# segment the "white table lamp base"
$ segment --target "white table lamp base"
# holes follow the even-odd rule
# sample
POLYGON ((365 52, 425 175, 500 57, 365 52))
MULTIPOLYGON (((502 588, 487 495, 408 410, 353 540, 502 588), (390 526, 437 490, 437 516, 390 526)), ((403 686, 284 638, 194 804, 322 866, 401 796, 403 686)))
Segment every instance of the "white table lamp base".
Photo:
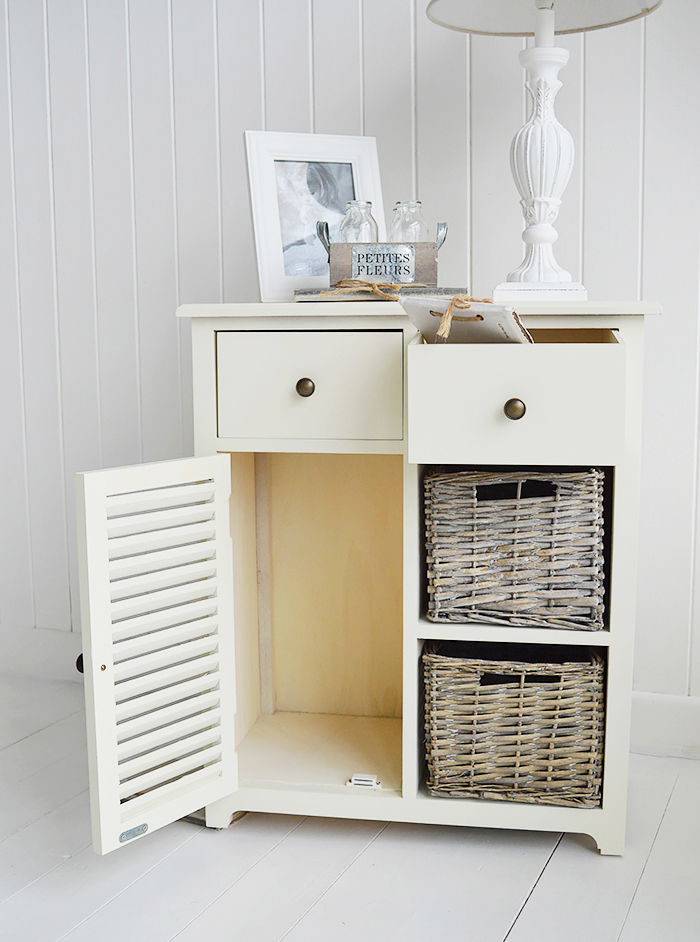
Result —
POLYGON ((527 74, 526 85, 532 100, 532 112, 527 122, 515 135, 511 148, 511 167, 520 198, 526 226, 522 236, 526 247, 525 257, 520 266, 509 274, 506 282, 498 285, 494 292, 494 300, 525 298, 532 300, 558 299, 587 300, 586 289, 580 284, 572 282, 572 276, 555 261, 552 244, 559 238, 553 224, 557 217, 563 192, 569 181, 574 163, 574 146, 572 136, 558 121, 554 112, 554 99, 561 86, 557 73, 569 60, 569 51, 553 46, 553 10, 539 9, 536 45, 520 52, 519 59, 527 74))

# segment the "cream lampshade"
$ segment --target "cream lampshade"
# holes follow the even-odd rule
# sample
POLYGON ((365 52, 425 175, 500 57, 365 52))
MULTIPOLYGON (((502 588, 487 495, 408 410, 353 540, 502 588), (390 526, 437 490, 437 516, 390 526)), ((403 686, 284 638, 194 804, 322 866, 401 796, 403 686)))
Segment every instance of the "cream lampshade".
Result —
POLYGON ((570 179, 575 156, 572 136, 557 120, 554 113, 554 98, 561 85, 557 74, 569 59, 568 50, 554 46, 554 34, 576 33, 624 23, 647 15, 660 6, 663 0, 431 0, 426 11, 429 19, 446 28, 476 34, 510 36, 534 36, 534 45, 520 52, 519 59, 527 74, 525 85, 532 99, 532 112, 527 122, 515 135, 511 148, 511 168, 520 196, 525 222, 523 237, 526 248, 524 261, 494 291, 494 300, 504 302, 520 299, 537 300, 558 299, 585 300, 587 296, 584 285, 572 282, 571 274, 559 266, 554 257, 553 244, 558 236, 553 224, 558 214, 563 192, 570 179))

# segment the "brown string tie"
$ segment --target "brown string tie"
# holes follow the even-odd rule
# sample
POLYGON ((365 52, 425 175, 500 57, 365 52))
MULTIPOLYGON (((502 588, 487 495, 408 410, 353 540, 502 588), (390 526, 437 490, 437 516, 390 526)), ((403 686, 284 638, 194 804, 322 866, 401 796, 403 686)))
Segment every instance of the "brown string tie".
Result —
POLYGON ((459 316, 454 311, 471 309, 471 303, 493 303, 492 299, 478 299, 470 297, 466 295, 455 295, 444 313, 432 311, 430 313, 434 316, 442 318, 437 332, 436 339, 439 342, 447 342, 450 334, 453 320, 465 322, 475 322, 483 320, 483 316, 479 314, 468 316, 459 316))

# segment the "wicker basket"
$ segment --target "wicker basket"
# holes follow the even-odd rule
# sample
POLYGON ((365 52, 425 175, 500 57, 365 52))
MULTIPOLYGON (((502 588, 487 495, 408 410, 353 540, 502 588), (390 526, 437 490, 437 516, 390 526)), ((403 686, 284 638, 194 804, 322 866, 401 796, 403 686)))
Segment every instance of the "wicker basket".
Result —
POLYGON ((426 476, 425 486, 428 586, 428 618, 441 622, 488 622, 497 624, 595 630, 604 628, 603 471, 593 470, 582 472, 437 472, 426 476))
POLYGON ((604 664, 600 655, 588 649, 521 645, 477 645, 458 642, 429 642, 423 655, 426 749, 429 793, 444 797, 473 797, 570 806, 594 807, 600 804, 604 723, 604 664))

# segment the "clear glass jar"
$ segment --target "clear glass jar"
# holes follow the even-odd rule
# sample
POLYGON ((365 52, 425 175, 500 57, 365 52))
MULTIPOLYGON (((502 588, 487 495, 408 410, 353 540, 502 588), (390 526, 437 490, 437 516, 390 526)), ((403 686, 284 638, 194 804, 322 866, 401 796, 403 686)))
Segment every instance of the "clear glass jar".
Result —
POLYGON ((404 201, 396 206, 388 237, 390 242, 429 242, 429 231, 422 214, 420 201, 404 201))
POLYGON ((346 214, 340 225, 339 232, 339 241, 349 243, 376 243, 378 239, 378 225, 371 213, 372 202, 354 200, 346 203, 346 214))

